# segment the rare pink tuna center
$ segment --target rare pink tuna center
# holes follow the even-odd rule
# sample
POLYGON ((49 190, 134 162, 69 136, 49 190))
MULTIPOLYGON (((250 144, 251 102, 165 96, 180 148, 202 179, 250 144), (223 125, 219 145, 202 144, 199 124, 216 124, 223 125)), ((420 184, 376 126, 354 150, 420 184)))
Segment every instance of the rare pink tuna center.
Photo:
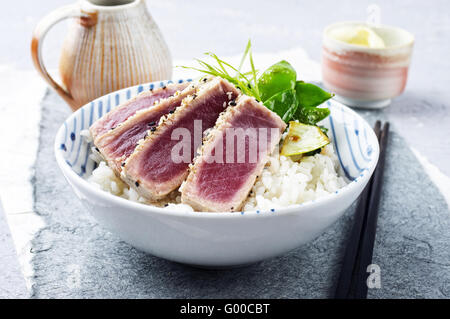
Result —
POLYGON ((239 128, 229 127, 222 131, 214 131, 210 132, 211 136, 207 136, 206 139, 215 138, 214 146, 207 149, 201 149, 203 142, 203 129, 201 120, 194 120, 194 126, 193 137, 189 128, 177 128, 171 132, 171 139, 179 142, 172 147, 171 154, 171 159, 174 164, 184 163, 188 164, 192 162, 192 148, 203 155, 204 160, 208 163, 256 163, 266 156, 268 147, 274 140, 278 141, 280 137, 280 128, 255 127, 239 128))

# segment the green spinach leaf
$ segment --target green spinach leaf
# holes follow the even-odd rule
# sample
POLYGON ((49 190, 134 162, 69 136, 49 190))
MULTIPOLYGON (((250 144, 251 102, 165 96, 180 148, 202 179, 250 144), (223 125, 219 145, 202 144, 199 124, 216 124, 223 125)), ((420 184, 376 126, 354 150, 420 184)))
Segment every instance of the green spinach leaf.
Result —
POLYGON ((330 110, 327 108, 305 107, 298 106, 294 118, 295 119, 299 120, 299 122, 311 125, 316 125, 316 123, 322 120, 327 117, 330 113, 330 110))
POLYGON ((276 113, 287 123, 289 122, 297 110, 298 104, 296 97, 296 92, 292 89, 287 89, 274 95, 266 101, 264 103, 265 106, 271 110, 276 113))
POLYGON ((301 107, 315 107, 330 99, 333 95, 325 91, 319 87, 313 84, 301 81, 297 81, 295 87, 298 102, 301 107))
POLYGON ((283 60, 275 64, 270 67, 262 73, 257 82, 257 85, 259 90, 260 96, 263 102, 269 99, 276 94, 282 91, 289 89, 294 89, 296 84, 296 79, 297 75, 295 69, 286 61, 283 60))

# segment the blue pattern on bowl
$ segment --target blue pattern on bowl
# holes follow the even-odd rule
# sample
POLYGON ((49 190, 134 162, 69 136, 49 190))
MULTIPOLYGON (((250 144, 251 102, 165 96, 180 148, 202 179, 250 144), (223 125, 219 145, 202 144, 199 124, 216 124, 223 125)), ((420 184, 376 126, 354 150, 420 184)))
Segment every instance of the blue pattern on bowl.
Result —
MULTIPOLYGON (((96 163, 89 156, 91 151, 92 143, 86 143, 80 132, 89 128, 95 121, 113 108, 143 91, 152 89, 156 87, 161 87, 174 82, 170 80, 139 85, 108 94, 93 101, 80 109, 67 119, 64 124, 64 132, 60 141, 56 141, 60 146, 58 150, 72 170, 84 179, 91 174, 92 170, 96 168, 96 163), (114 106, 110 101, 114 100, 114 106)), ((342 169, 341 173, 345 175, 353 183, 357 183, 359 179, 365 175, 377 159, 373 150, 375 145, 370 145, 367 134, 367 130, 371 129, 354 111, 333 100, 329 100, 325 103, 331 112, 330 116, 320 123, 328 129, 328 134, 334 145, 342 169), (337 121, 344 125, 336 125, 337 121)), ((175 81, 180 84, 184 81, 192 81, 191 79, 185 80, 180 79, 175 81)), ((272 208, 271 212, 276 211, 272 208)))

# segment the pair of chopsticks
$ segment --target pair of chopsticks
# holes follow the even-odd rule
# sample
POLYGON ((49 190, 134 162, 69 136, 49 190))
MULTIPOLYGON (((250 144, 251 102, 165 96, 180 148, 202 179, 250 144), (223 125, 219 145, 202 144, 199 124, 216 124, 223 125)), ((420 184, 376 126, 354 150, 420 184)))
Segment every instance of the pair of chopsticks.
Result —
POLYGON ((335 298, 340 299, 366 299, 368 288, 367 281, 368 275, 367 268, 372 262, 373 250, 375 239, 379 206, 384 170, 389 128, 389 122, 386 122, 381 130, 381 121, 376 121, 374 130, 380 145, 380 152, 377 166, 370 180, 361 195, 356 209, 354 225, 352 231, 345 254, 344 260, 335 293, 335 298))

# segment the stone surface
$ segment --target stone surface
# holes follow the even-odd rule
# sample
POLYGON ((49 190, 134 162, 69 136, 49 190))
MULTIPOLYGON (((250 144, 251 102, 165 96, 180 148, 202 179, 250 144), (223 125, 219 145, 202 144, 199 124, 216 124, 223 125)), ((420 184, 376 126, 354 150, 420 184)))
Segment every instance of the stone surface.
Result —
MULTIPOLYGON (((351 229, 354 207, 350 208, 342 218, 314 241, 285 255, 243 268, 217 271, 197 269, 167 261, 139 252, 97 224, 75 197, 56 165, 53 153, 53 139, 58 126, 69 113, 68 109, 54 93, 49 93, 43 103, 40 144, 36 165, 36 178, 34 183, 36 200, 35 209, 44 219, 47 225, 36 237, 33 243, 33 264, 35 271, 33 297, 114 298, 322 298, 332 296, 347 238, 351 229)), ((397 133, 394 125, 390 141, 376 244, 373 261, 381 267, 381 289, 369 291, 369 298, 403 297, 450 298, 450 213, 443 198, 429 179, 403 139, 397 133)), ((361 112, 372 124, 376 118, 387 119, 386 113, 381 112, 361 112)))
POLYGON ((8 225, 6 221, 6 217, 0 201, 0 258, 1 262, 0 281, 0 299, 9 298, 25 298, 29 296, 22 273, 19 266, 15 249, 8 225))

